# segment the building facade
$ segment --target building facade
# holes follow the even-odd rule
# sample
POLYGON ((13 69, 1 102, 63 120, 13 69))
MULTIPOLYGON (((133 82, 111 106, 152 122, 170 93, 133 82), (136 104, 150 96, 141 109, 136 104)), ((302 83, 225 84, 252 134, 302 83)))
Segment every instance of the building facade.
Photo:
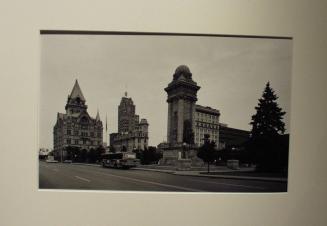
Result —
POLYGON ((98 111, 95 118, 90 117, 87 111, 87 106, 85 103, 86 101, 81 90, 77 80, 76 80, 73 88, 70 95, 68 97, 67 102, 65 107, 66 113, 57 113, 57 120, 53 130, 53 134, 54 154, 57 159, 64 160, 67 156, 67 147, 71 146, 76 147, 82 150, 84 149, 88 151, 92 148, 95 149, 103 144, 103 126, 98 111))
POLYGON ((219 144, 219 120, 220 114, 219 110, 211 108, 212 107, 205 107, 200 105, 196 105, 195 121, 194 142, 197 146, 199 146, 203 145, 204 141, 204 135, 207 134, 210 136, 210 140, 215 142, 215 143, 218 148, 219 144))
POLYGON ((114 150, 119 151, 132 151, 137 149, 142 151, 148 147, 148 129, 149 125, 146 119, 139 119, 139 115, 135 115, 135 106, 133 102, 132 98, 128 97, 126 92, 125 95, 121 100, 120 104, 118 107, 118 133, 110 133, 110 146, 114 148, 114 150))
POLYGON ((234 128, 228 127, 228 125, 226 124, 220 123, 219 127, 220 135, 219 145, 219 149, 232 148, 236 148, 242 145, 247 141, 249 140, 250 136, 250 132, 245 130, 242 130, 234 128))

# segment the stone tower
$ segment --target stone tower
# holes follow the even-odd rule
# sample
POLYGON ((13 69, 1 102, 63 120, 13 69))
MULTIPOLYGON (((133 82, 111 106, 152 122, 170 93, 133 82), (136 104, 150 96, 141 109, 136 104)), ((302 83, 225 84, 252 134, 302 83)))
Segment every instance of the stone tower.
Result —
POLYGON ((184 123, 187 119, 192 125, 193 131, 195 131, 195 125, 194 121, 195 115, 195 104, 197 100, 197 92, 200 88, 197 83, 192 80, 192 74, 187 66, 183 65, 179 65, 176 69, 172 80, 165 89, 168 95, 167 101, 168 103, 168 118, 167 135, 168 143, 172 146, 184 143, 183 142, 183 137, 184 123))
POLYGON ((127 93, 126 92, 124 97, 122 97, 120 104, 118 108, 118 132, 121 133, 128 133, 134 130, 135 124, 135 117, 139 117, 135 115, 135 106, 132 99, 127 97, 127 93))
POLYGON ((76 78, 75 83, 70 95, 69 95, 67 99, 67 103, 65 107, 66 113, 68 115, 70 115, 76 113, 81 113, 87 110, 87 105, 85 105, 86 100, 85 99, 82 92, 78 82, 76 78))

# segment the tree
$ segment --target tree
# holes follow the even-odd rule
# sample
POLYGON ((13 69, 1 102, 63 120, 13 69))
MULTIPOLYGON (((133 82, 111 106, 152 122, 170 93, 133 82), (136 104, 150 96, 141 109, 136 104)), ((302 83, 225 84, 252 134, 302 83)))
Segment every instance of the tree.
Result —
POLYGON ((277 100, 278 98, 274 91, 270 86, 269 81, 266 86, 262 96, 259 100, 258 106, 256 108, 256 114, 252 116, 252 120, 250 124, 252 125, 252 129, 251 134, 252 137, 264 135, 271 135, 284 134, 285 130, 284 126, 286 125, 282 121, 283 117, 285 114, 279 106, 278 107, 277 100))
POLYGON ((158 150, 156 147, 150 146, 149 147, 144 149, 145 150, 134 150, 134 151, 139 159, 140 159, 142 165, 143 164, 145 165, 150 164, 157 164, 158 162, 162 157, 162 153, 158 151, 158 150))
POLYGON ((278 96, 276 95, 268 82, 265 88, 262 96, 259 100, 258 106, 256 108, 256 114, 252 116, 252 121, 249 123, 252 125, 251 136, 250 140, 246 146, 247 151, 253 162, 257 164, 257 171, 266 171, 275 172, 285 169, 288 161, 284 159, 288 157, 288 138, 287 141, 287 146, 282 142, 285 130, 285 125, 282 119, 285 114, 277 103, 278 96))
POLYGON ((97 156, 96 149, 92 148, 91 148, 87 154, 88 161, 91 163, 92 163, 96 162, 97 156))
POLYGON ((67 147, 66 148, 67 154, 67 158, 68 160, 77 161, 75 160, 80 159, 80 148, 76 146, 69 146, 67 147))
POLYGON ((79 154, 78 158, 80 162, 86 162, 87 156, 87 150, 86 149, 82 149, 79 154))
POLYGON ((112 145, 110 145, 109 150, 109 152, 116 153, 116 148, 112 145))
POLYGON ((204 144, 200 147, 198 152, 197 155, 200 158, 206 163, 207 163, 207 170, 209 174, 210 168, 210 163, 211 163, 215 160, 216 156, 215 142, 214 141, 210 141, 210 136, 209 134, 205 134, 204 137, 204 144))

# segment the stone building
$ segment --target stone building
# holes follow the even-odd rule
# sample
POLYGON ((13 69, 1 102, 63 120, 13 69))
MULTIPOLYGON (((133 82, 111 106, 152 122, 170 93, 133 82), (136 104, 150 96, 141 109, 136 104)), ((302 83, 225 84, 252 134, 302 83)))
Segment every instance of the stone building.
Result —
POLYGON ((139 115, 135 115, 135 106, 133 102, 132 98, 128 97, 126 92, 125 95, 121 100, 120 104, 118 107, 118 133, 110 133, 110 145, 117 151, 131 151, 136 149, 143 150, 148 147, 148 127, 149 125, 146 119, 139 119, 139 115))
POLYGON ((215 142, 216 145, 219 146, 219 118, 220 114, 219 110, 214 109, 210 107, 205 107, 200 105, 196 105, 195 124, 194 139, 194 143, 198 146, 199 146, 203 145, 204 141, 204 135, 207 134, 210 136, 210 140, 215 142))
POLYGON ((66 148, 70 146, 78 147, 80 150, 84 149, 88 151, 92 148, 94 149, 102 145, 103 139, 103 127, 98 111, 95 118, 90 117, 87 111, 87 106, 85 103, 86 101, 81 90, 77 80, 76 80, 73 88, 70 95, 68 96, 66 105, 65 107, 66 113, 57 113, 57 120, 55 125, 53 131, 54 154, 57 159, 63 160, 67 157, 67 153, 66 148))

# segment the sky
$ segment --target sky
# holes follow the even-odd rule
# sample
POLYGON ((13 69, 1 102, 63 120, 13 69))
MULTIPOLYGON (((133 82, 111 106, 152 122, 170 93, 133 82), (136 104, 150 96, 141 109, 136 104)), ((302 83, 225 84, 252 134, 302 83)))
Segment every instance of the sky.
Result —
MULTIPOLYGON (((95 117, 98 108, 105 130, 107 116, 108 134, 118 131, 118 106, 122 97, 126 91, 136 106, 136 113, 142 118, 147 118, 149 125, 149 145, 154 146, 167 139, 167 120, 168 106, 166 101, 167 95, 164 89, 172 79, 175 69, 180 65, 186 65, 190 68, 193 80, 201 87, 199 91, 197 104, 218 109, 221 113, 220 122, 234 128, 251 130, 249 123, 268 80, 279 98, 277 103, 286 113, 283 120, 286 125, 286 133, 289 133, 292 49, 292 40, 282 39, 227 37, 127 35, 41 35, 41 60, 39 119, 39 139, 40 147, 53 148, 53 127, 56 122, 57 112, 65 113, 65 104, 74 84, 77 79, 84 95, 90 116, 95 117)), ((108 138, 104 129, 104 142, 108 142, 108 138)))

